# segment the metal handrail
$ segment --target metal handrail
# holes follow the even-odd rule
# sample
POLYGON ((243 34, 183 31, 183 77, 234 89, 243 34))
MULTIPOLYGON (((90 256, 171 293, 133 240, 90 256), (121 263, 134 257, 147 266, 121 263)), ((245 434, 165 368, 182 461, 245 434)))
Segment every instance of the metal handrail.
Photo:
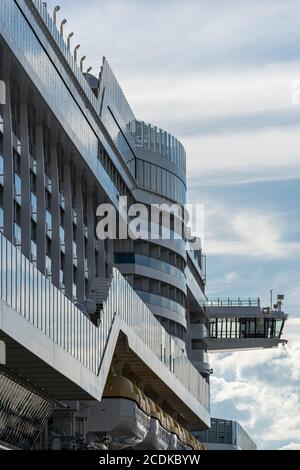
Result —
POLYGON ((259 307, 260 305, 260 299, 258 298, 219 298, 215 299, 211 299, 207 300, 206 305, 212 307, 216 306, 225 307, 229 306, 230 307, 237 307, 235 306, 242 307, 259 307))

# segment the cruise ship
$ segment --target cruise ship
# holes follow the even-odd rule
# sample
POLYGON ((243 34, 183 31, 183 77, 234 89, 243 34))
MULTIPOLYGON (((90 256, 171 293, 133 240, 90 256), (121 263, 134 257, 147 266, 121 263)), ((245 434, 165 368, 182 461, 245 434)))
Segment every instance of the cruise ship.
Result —
MULTIPOLYGON (((170 237, 121 237, 101 239, 97 234, 98 208, 102 205, 113 207, 121 220, 120 199, 126 197, 129 205, 185 207, 186 201, 186 152, 181 142, 165 130, 136 118, 106 58, 95 75, 86 66, 74 33, 66 35, 64 29, 66 21, 59 6, 49 12, 46 3, 38 0, 1 0, 0 7, 0 447, 11 449, 84 449, 204 450, 207 446, 201 440, 211 426, 209 352, 274 347, 286 342, 282 337, 286 315, 282 309, 282 296, 276 304, 264 308, 259 299, 208 299, 205 293, 206 277, 206 257, 202 247, 194 244, 178 228, 186 223, 177 213, 170 217, 170 237)), ((156 227, 158 235, 163 231, 164 224, 161 216, 156 227)))

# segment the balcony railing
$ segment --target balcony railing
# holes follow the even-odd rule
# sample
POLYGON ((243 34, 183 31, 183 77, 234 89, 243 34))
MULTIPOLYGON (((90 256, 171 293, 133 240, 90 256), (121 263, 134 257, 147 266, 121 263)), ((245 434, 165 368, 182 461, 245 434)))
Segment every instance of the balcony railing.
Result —
POLYGON ((107 299, 104 303, 99 327, 95 326, 85 314, 30 263, 0 232, 0 298, 49 338, 75 358, 84 366, 97 375, 101 366, 105 351, 116 316, 120 317, 142 341, 149 352, 156 356, 164 365, 193 396, 208 410, 209 406, 209 386, 206 381, 193 366, 186 355, 156 319, 145 304, 122 276, 118 270, 114 269, 112 282, 107 299))
POLYGON ((260 305, 260 299, 258 298, 218 298, 216 299, 211 299, 207 300, 206 305, 209 307, 259 307, 260 305))

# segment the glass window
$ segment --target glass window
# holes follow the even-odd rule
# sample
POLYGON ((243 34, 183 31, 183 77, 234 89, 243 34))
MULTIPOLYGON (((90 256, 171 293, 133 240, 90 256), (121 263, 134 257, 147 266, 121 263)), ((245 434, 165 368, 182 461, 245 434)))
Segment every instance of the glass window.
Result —
POLYGON ((167 174, 166 170, 163 169, 161 170, 162 174, 162 191, 165 192, 165 189, 167 185, 167 174))
POLYGON ((4 225, 4 215, 3 210, 4 209, 0 208, 0 232, 3 232, 4 227, 3 223, 4 225))
POLYGON ((149 126, 147 124, 143 123, 143 147, 147 149, 149 149, 149 126))
POLYGON ((139 159, 137 161, 137 179, 139 183, 143 188, 144 186, 144 172, 143 161, 139 159))
POLYGON ((154 152, 155 150, 155 129, 151 126, 149 126, 150 132, 151 133, 150 140, 151 138, 150 143, 151 141, 150 146, 150 150, 154 152))
POLYGON ((141 122, 136 121, 136 145, 138 146, 142 146, 142 126, 141 122))
POLYGON ((157 191, 157 167, 155 165, 151 165, 151 190, 155 192, 157 191))
POLYGON ((76 259, 77 259, 77 246, 75 241, 72 242, 73 250, 73 258, 76 259))
POLYGON ((156 178, 157 182, 157 192, 160 193, 162 192, 162 171, 160 167, 157 167, 157 174, 156 178))
POLYGON ((22 246, 21 245, 21 227, 17 224, 15 222, 14 226, 14 230, 15 244, 18 247, 22 246))
MULTIPOLYGON (((32 215, 35 216, 36 216, 37 212, 37 199, 36 195, 32 192, 31 193, 31 201, 32 215)), ((36 220, 36 217, 33 218, 36 220)))
POLYGON ((3 158, 0 154, 0 184, 3 185, 3 179, 4 171, 3 162, 3 158))
POLYGON ((160 129, 156 129, 156 149, 157 153, 161 153, 161 134, 160 129))
POLYGON ((151 189, 150 184, 150 164, 148 162, 144 162, 144 185, 145 189, 151 189))
POLYGON ((51 276, 51 260, 48 255, 47 257, 46 255, 45 265, 46 263, 46 274, 48 277, 51 276))
POLYGON ((52 228, 52 217, 51 213, 47 210, 46 211, 46 224, 47 234, 51 234, 52 228))
POLYGON ((21 204, 21 179, 18 174, 15 173, 14 175, 15 193, 15 198, 18 203, 21 204))
POLYGON ((65 231, 63 227, 61 225, 59 229, 60 235, 60 241, 61 245, 64 245, 65 243, 65 231))
POLYGON ((36 263, 37 259, 37 246, 35 242, 31 240, 31 259, 34 264, 36 263))

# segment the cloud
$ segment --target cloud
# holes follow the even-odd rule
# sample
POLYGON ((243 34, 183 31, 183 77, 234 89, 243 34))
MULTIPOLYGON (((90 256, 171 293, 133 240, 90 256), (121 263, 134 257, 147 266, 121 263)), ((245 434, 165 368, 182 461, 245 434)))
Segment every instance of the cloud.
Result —
POLYGON ((240 132, 223 135, 216 135, 212 138, 199 136, 187 138, 185 142, 189 157, 187 167, 188 175, 193 177, 200 176, 204 180, 212 177, 224 183, 227 177, 231 179, 248 179, 252 177, 263 178, 287 177, 291 178, 300 177, 299 152, 300 142, 299 131, 298 127, 286 129, 267 129, 244 133, 240 132))
POLYGON ((257 209, 247 208, 235 208, 213 203, 211 200, 205 207, 205 233, 204 248, 208 255, 253 257, 254 256, 264 259, 298 257, 300 254, 300 242, 296 241, 287 241, 285 238, 290 229, 290 225, 286 214, 270 213, 262 212, 257 209))
POLYGON ((175 76, 166 74, 148 74, 142 77, 138 76, 127 79, 126 84, 129 93, 133 98, 133 105, 138 117, 157 122, 158 118, 162 123, 171 125, 171 130, 184 139, 187 135, 213 133, 242 127, 255 128, 260 126, 285 124, 291 122, 297 123, 296 119, 299 114, 299 107, 292 104, 291 99, 292 93, 291 84, 300 77, 300 62, 293 62, 287 68, 281 64, 266 65, 259 68, 224 70, 206 70, 192 71, 188 69, 182 71, 175 76))
POLYGON ((298 443, 292 442, 288 444, 281 447, 277 450, 300 450, 300 443, 298 443))
MULTIPOLYGON (((60 18, 67 17, 69 21, 68 27, 75 31, 91 63, 97 63, 101 54, 110 58, 121 73, 125 71, 134 75, 138 73, 161 72, 171 70, 178 73, 185 69, 222 68, 225 64, 229 68, 233 65, 242 67, 246 64, 258 64, 290 61, 298 58, 297 47, 300 37, 298 26, 300 12, 298 0, 270 0, 246 2, 237 2, 230 0, 214 3, 203 0, 187 0, 183 3, 179 0, 155 0, 151 2, 139 0, 90 0, 88 8, 85 2, 76 2, 76 9, 72 0, 62 0, 60 18)), ((55 0, 48 0, 49 9, 53 8, 55 0)))

